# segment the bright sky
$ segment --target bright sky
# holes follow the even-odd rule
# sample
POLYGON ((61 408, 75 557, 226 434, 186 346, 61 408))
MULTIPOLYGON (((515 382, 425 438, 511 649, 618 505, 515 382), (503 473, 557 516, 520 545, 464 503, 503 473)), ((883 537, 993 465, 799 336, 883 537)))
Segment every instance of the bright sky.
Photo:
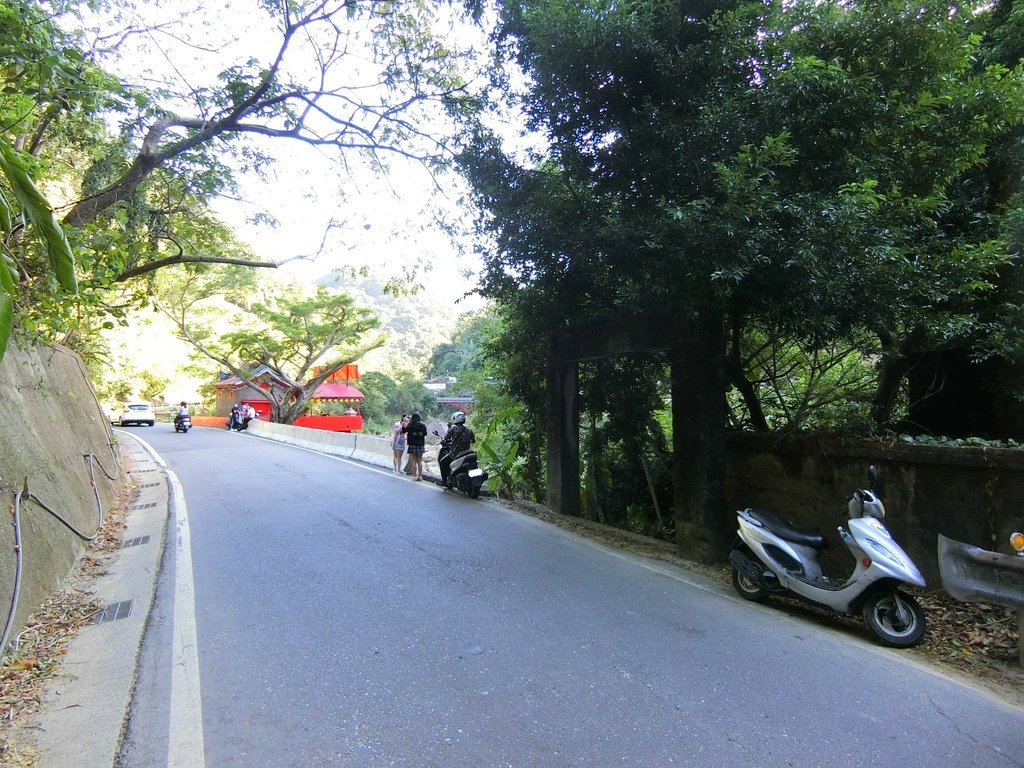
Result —
MULTIPOLYGON (((277 162, 268 170, 266 182, 254 175, 242 176, 241 201, 218 200, 214 210, 264 259, 280 261, 302 255, 317 256, 315 261, 295 261, 286 268, 302 279, 314 279, 337 267, 369 267, 375 277, 385 280, 408 274, 421 283, 431 300, 454 302, 476 284, 463 273, 476 271, 480 266, 469 248, 460 249, 437 225, 428 207, 440 206, 465 223, 466 217, 455 210, 457 189, 452 180, 443 182, 445 191, 439 191, 424 169, 395 155, 388 178, 379 178, 350 154, 348 172, 340 166, 336 152, 281 138, 263 142, 277 162), (277 219, 277 226, 251 224, 248 219, 262 212, 277 219), (324 235, 332 221, 337 228, 324 235)), ((268 64, 279 48, 279 35, 255 0, 229 0, 212 5, 191 0, 149 0, 128 11, 124 21, 100 26, 106 34, 124 28, 125 22, 161 28, 154 33, 118 39, 119 58, 102 63, 130 82, 147 84, 162 81, 197 91, 215 82, 215 74, 252 56, 268 64)), ((477 307, 481 303, 475 299, 458 305, 457 312, 477 307)), ((345 69, 358 77, 358 58, 345 69)), ((194 106, 181 106, 182 113, 195 115, 194 106)))

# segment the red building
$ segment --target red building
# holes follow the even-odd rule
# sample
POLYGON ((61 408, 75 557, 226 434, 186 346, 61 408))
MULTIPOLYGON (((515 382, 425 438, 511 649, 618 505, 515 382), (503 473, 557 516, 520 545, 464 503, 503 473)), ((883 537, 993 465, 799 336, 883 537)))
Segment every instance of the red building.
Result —
MULTIPOLYGON (((293 425, 339 432, 355 432, 364 428, 360 408, 365 395, 348 382, 359 377, 357 365, 346 365, 318 388, 309 403, 313 406, 324 402, 339 403, 347 406, 346 413, 337 415, 303 415, 294 421, 293 425)), ((260 419, 271 420, 271 398, 265 392, 284 393, 288 385, 262 365, 254 378, 260 392, 235 375, 227 376, 214 384, 215 396, 215 415, 227 417, 234 405, 252 405, 260 419)))

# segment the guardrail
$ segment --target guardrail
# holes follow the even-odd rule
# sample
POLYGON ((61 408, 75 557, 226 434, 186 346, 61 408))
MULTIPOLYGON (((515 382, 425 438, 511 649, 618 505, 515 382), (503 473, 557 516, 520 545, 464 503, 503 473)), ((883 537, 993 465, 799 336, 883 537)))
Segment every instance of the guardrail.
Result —
MULTIPOLYGON (((986 602, 1017 609, 1018 625, 1018 654, 1020 661, 1024 665, 1024 557, 993 552, 945 537, 940 534, 938 538, 938 559, 943 588, 953 597, 964 602, 986 602)), ((1019 543, 1024 547, 1024 536, 1016 532, 1010 539, 1016 549, 1019 543)))

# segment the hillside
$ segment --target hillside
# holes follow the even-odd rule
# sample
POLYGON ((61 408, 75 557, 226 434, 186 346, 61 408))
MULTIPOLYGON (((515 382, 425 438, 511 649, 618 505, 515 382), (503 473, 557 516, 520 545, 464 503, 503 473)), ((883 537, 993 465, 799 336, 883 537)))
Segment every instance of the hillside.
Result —
MULTIPOLYGON (((112 329, 103 336, 107 350, 103 363, 91 366, 96 386, 104 400, 115 400, 133 396, 159 401, 176 402, 183 399, 192 402, 200 400, 200 386, 215 380, 219 366, 193 349, 178 337, 172 324, 162 315, 149 309, 132 312, 127 326, 112 329)), ((377 371, 390 375, 403 370, 419 373, 437 345, 450 341, 458 318, 465 310, 451 298, 438 296, 425 291, 412 295, 394 296, 386 292, 382 281, 372 277, 353 280, 333 272, 324 275, 315 282, 321 285, 343 289, 376 314, 388 339, 383 347, 368 354, 359 364, 362 371, 377 371)))
POLYGON ((451 341, 459 316, 469 310, 456 302, 459 296, 449 297, 425 290, 414 295, 394 296, 386 292, 384 283, 374 278, 365 278, 354 284, 333 272, 319 278, 316 283, 327 287, 342 288, 356 298, 358 302, 373 309, 389 338, 384 347, 369 354, 361 363, 361 369, 379 371, 390 375, 401 370, 409 370, 419 373, 437 345, 451 341))

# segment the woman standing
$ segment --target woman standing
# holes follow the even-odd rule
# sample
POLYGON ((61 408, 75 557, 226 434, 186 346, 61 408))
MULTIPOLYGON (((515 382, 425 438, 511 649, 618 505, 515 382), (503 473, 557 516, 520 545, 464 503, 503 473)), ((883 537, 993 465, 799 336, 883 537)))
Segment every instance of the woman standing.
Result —
POLYGON ((391 446, 393 451, 394 474, 400 474, 402 455, 406 448, 406 436, 403 429, 408 423, 408 415, 403 413, 400 419, 393 426, 393 433, 391 446))
POLYGON ((407 435, 408 452, 415 480, 422 481, 423 456, 427 431, 427 427, 418 412, 414 412, 402 430, 407 435))

